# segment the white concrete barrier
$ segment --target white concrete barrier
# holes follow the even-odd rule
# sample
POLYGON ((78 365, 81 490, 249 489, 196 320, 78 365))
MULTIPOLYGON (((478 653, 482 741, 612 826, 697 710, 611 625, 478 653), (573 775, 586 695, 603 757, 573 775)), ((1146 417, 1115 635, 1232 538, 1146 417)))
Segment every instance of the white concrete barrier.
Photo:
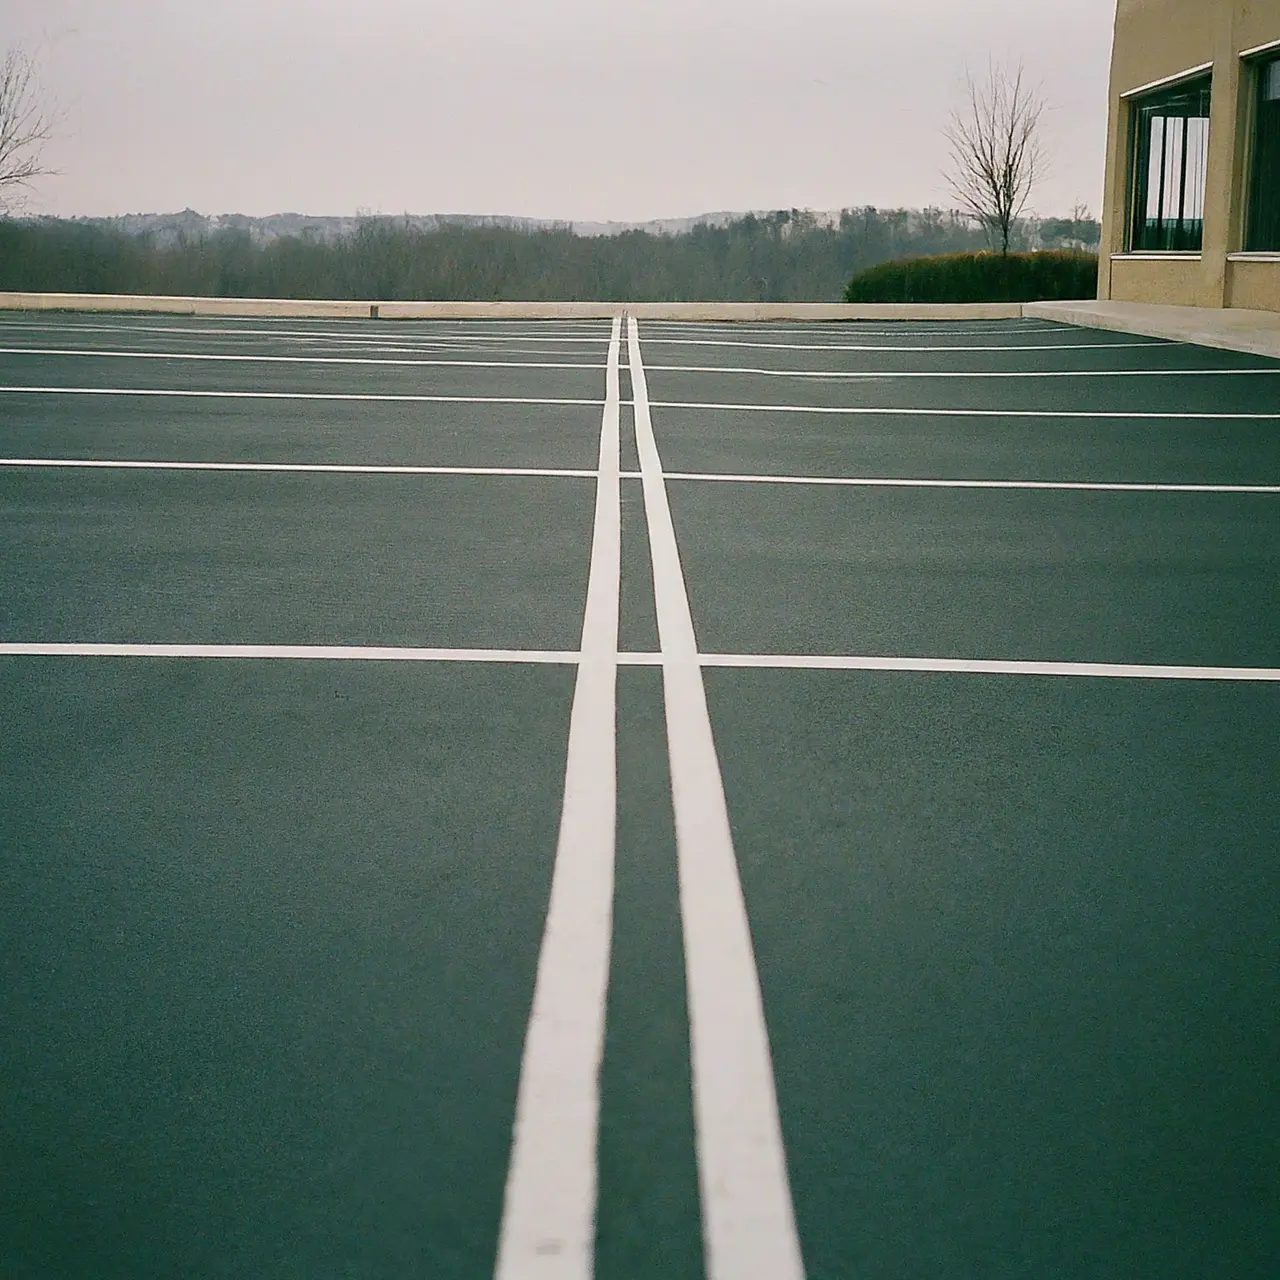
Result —
POLYGON ((370 318, 369 302, 343 301, 188 297, 153 295, 126 295, 28 292, 0 292, 0 310, 139 313, 220 316, 231 317, 336 318, 370 318))
POLYGON ((735 322, 794 321, 957 321, 1019 319, 1024 311, 1020 304, 875 304, 682 302, 678 303, 366 301, 228 298, 19 292, 0 292, 0 310, 143 313, 255 318, 318 318, 450 320, 512 319, 523 320, 608 319, 625 311, 642 320, 671 320, 735 322))
POLYGON ((1031 318, 1246 352, 1280 358, 1280 312, 1192 308, 1090 300, 1018 304, 876 304, 683 302, 679 303, 366 301, 190 297, 28 292, 0 292, 0 311, 40 311, 171 314, 189 316, 304 319, 461 320, 604 320, 626 311, 641 320, 741 322, 918 321, 969 321, 1031 318))

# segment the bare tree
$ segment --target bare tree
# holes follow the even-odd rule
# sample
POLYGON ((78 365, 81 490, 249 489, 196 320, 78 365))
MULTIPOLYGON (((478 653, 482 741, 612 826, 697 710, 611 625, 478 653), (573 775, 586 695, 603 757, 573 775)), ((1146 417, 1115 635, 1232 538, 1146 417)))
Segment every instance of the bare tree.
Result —
POLYGON ((45 109, 39 85, 35 60, 21 49, 10 49, 0 62, 0 214, 21 207, 35 179, 51 172, 42 162, 44 144, 52 137, 54 120, 45 109))
POLYGON ((991 62, 985 81, 976 81, 971 72, 965 71, 966 103, 952 113, 945 135, 950 145, 950 164, 946 174, 948 186, 964 213, 978 221, 992 242, 998 242, 1003 256, 1008 254, 1012 226, 1024 209, 1035 185, 1047 170, 1047 157, 1039 135, 1046 104, 1037 89, 1028 84, 1022 63, 1013 68, 991 62))

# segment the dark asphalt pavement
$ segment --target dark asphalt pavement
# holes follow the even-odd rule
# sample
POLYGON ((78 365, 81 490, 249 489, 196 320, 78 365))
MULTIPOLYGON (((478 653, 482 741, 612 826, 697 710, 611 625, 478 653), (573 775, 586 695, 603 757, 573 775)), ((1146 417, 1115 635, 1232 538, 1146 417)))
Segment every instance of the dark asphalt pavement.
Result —
MULTIPOLYGON (((667 480, 699 648, 760 657, 761 668, 704 673, 765 1006, 796 1216, 809 1280, 1263 1280, 1280 1254, 1280 684, 769 669, 770 654, 1280 667, 1280 494, 839 487, 667 480)), ((521 1059, 556 850, 575 674, 572 663, 234 660, 0 654, 0 1027, 0 1275, 6 1279, 482 1280, 494 1267, 521 1059)), ((236 392, 231 398, 0 392, 0 644, 288 644, 574 652, 583 626, 595 494, 592 476, 264 473, 3 466, 3 459, 596 469, 609 324, 249 321, 97 316, 5 316, 0 386, 236 392), (557 369, 221 362, 36 354, 33 349, 588 365, 557 369), (442 401, 254 399, 257 393, 443 397, 442 401), (475 396, 586 403, 484 404, 475 396)), ((657 440, 666 472, 787 477, 1280 486, 1280 366, 1252 357, 1026 322, 952 325, 640 325, 657 440), (894 373, 1075 372, 1109 376, 928 379, 894 373), (922 408, 918 416, 787 412, 819 407, 922 408), (879 378, 777 377, 732 369, 887 375, 879 378)), ((624 664, 618 675, 617 889, 599 1112, 598 1280, 693 1279, 704 1269, 671 782, 659 670, 624 664)), ((620 649, 653 656, 659 644, 641 481, 622 479, 620 649)), ((623 367, 622 468, 640 467, 623 367)))

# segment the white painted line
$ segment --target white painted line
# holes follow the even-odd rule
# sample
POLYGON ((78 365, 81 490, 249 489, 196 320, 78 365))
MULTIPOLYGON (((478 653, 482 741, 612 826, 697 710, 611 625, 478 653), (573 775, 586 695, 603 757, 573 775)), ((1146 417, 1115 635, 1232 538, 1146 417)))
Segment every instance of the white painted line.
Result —
POLYGON ((621 561, 619 361, 621 319, 614 322, 609 352, 592 549, 579 666, 570 724, 563 807, 552 886, 523 1058, 494 1280, 589 1280, 593 1274, 597 1193, 597 1131, 611 942, 616 821, 616 689, 621 561))
POLYGON ((484 467, 369 465, 351 464, 315 464, 230 462, 46 459, 0 458, 0 468, 34 468, 157 470, 239 472, 346 474, 560 478, 595 479, 597 474, 594 470, 484 467))
POLYGON ((224 336, 267 338, 272 340, 291 339, 314 342, 343 342, 358 346, 377 345, 390 341, 401 343, 417 338, 425 345, 444 343, 491 343, 498 345, 510 340, 543 343, 589 344, 607 348, 609 338, 606 330, 590 337, 571 335, 560 336, 530 335, 501 331, 490 333, 458 333, 432 330, 400 329, 398 323, 393 337, 384 333, 380 335, 369 328, 346 330, 295 330, 164 325, 24 324, 0 321, 0 331, 11 329, 16 332, 50 332, 70 334, 86 332, 117 333, 151 333, 183 337, 224 336))
MULTIPOLYGON (((392 332, 377 336, 362 336, 335 334, 278 334, 272 336, 296 338, 303 341, 375 346, 387 344, 412 349, 416 347, 455 346, 464 348, 471 345, 503 347, 507 345, 524 343, 550 345, 584 345, 600 348, 607 352, 609 337, 607 331, 595 336, 581 336, 576 334, 548 335, 545 330, 536 334, 510 332, 488 333, 419 332, 413 331, 401 332, 398 328, 392 332)), ((227 330, 228 335, 240 332, 227 330)))
MULTIPOLYGON (((742 337, 723 339, 730 345, 740 340, 766 336, 785 336, 791 338, 900 338, 908 341, 942 337, 972 337, 1024 339, 1031 337, 1061 337, 1069 341, 1079 341, 1079 329, 1055 323, 1023 324, 1007 321, 990 322, 989 327, 963 327, 956 321, 900 322, 896 328, 864 328, 861 322, 808 323, 797 322, 781 327, 760 327, 740 323, 650 322, 646 324, 648 334, 660 330, 655 338, 646 337, 646 342, 660 342, 671 335, 703 334, 726 335, 732 333, 742 337)), ((956 344, 952 349, 965 350, 965 344, 956 344)), ((1161 345, 1160 340, 1150 340, 1149 345, 1161 345)))
POLYGON ((577 652, 485 649, 418 648, 363 646, 302 645, 138 644, 24 643, 0 643, 0 656, 54 656, 132 658, 236 659, 314 661, 351 661, 532 664, 537 665, 575 665, 579 659, 577 652))
POLYGON ((727 375, 731 374, 783 378, 846 381, 889 380, 978 379, 1150 378, 1280 376, 1280 364, 1273 368, 1223 369, 1119 370, 997 371, 954 370, 938 371, 855 371, 785 370, 745 367, 690 366, 676 365, 650 366, 651 371, 697 374, 727 375))
POLYGON ((643 480, 662 663, 688 991, 696 1141, 707 1280, 802 1280, 804 1273, 790 1191, 763 1004, 684 577, 651 420, 637 322, 629 316, 629 361, 635 401, 635 430, 643 480))
POLYGON ((441 403, 566 406, 600 407, 600 400, 569 398, 508 397, 480 397, 404 394, 291 392, 170 389, 51 387, 24 386, 0 386, 0 394, 65 395, 92 396, 230 399, 306 401, 413 403, 441 403))
POLYGON ((366 357, 311 356, 288 356, 234 353, 205 353, 44 348, 0 348, 0 355, 21 355, 46 357, 97 358, 197 362, 340 366, 362 366, 428 368, 547 369, 598 372, 603 366, 581 363, 418 359, 377 359, 366 357))
MULTIPOLYGON (((1280 495, 1280 485, 1178 484, 1153 483, 1016 481, 1012 480, 810 477, 735 474, 665 472, 667 481, 680 481, 864 488, 895 488, 1070 491, 1133 493, 1238 494, 1280 495)), ((624 473, 623 478, 633 478, 636 473, 624 473)))
POLYGON ((703 653, 699 660, 704 667, 779 670, 845 670, 955 674, 1106 678, 1117 679, 1245 682, 1280 682, 1280 669, 1258 668, 1092 663, 837 656, 730 655, 703 653))
POLYGON ((952 417, 1031 419, 1092 419, 1240 421, 1280 421, 1280 413, 1234 413, 1047 410, 1027 410, 948 408, 867 407, 693 402, 652 401, 652 408, 684 410, 857 416, 952 417))
POLYGON ((782 350, 805 351, 941 353, 990 353, 1032 351, 1075 351, 1162 347, 1181 344, 1145 341, 1141 342, 1024 344, 976 345, 915 345, 889 344, 885 345, 794 343, 754 343, 730 340, 645 338, 648 345, 677 346, 731 347, 755 350, 782 350))
MULTIPOLYGON (((972 675, 998 675, 1259 683, 1280 682, 1280 669, 1265 668, 914 658, 832 655, 702 654, 697 657, 700 667, 764 670, 845 670, 972 675)), ((1 642, 0 657, 93 657, 108 658, 465 663, 574 666, 580 662, 578 651, 404 648, 368 646, 272 645, 24 643, 1 642)), ((631 652, 617 655, 618 666, 653 667, 665 665, 663 653, 631 652)))

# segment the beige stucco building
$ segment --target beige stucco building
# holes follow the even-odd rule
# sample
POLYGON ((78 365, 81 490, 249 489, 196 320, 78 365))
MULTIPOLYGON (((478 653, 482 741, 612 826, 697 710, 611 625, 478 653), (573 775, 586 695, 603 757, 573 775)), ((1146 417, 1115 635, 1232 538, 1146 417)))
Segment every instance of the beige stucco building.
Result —
POLYGON ((1212 307, 1238 307, 1280 311, 1280 0, 1118 0, 1113 58, 1099 296, 1114 300, 1212 307))

